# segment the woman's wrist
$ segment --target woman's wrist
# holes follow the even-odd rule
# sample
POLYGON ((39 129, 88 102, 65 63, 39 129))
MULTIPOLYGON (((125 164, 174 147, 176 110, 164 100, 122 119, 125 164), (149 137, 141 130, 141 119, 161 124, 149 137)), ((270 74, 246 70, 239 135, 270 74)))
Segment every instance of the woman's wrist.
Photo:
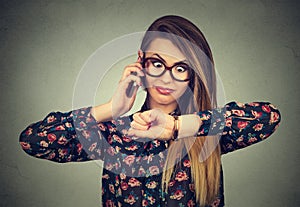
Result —
POLYGON ((173 123, 173 134, 171 139, 174 141, 176 141, 178 137, 179 123, 178 117, 177 115, 173 115, 174 120, 173 123))
POLYGON ((186 137, 195 136, 197 133, 202 123, 202 122, 199 116, 195 114, 186 114, 188 115, 184 115, 178 116, 178 138, 182 138, 186 137))
POLYGON ((92 107, 91 111, 91 115, 94 117, 97 122, 102 122, 111 120, 113 116, 112 113, 112 105, 111 100, 110 102, 100 105, 92 107))

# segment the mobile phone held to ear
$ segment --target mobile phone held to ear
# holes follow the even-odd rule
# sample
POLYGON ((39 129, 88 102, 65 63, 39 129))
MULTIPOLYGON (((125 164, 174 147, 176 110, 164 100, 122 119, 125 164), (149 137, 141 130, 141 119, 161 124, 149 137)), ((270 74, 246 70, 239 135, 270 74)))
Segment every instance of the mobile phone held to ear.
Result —
MULTIPOLYGON (((136 87, 139 87, 136 85, 134 85, 134 81, 131 81, 129 84, 127 90, 126 88, 126 93, 127 97, 132 97, 134 91, 136 87)), ((135 72, 131 72, 132 75, 137 75, 137 73, 135 72)))
MULTIPOLYGON (((129 84, 127 90, 126 88, 126 93, 127 97, 132 97, 134 91, 137 86, 138 88, 138 85, 134 85, 134 81, 131 81, 129 84)), ((142 66, 144 66, 143 61, 145 57, 145 53, 144 52, 142 57, 138 56, 140 57, 142 61, 140 62, 142 62, 142 66)), ((131 74, 136 76, 137 74, 137 72, 131 72, 131 74)), ((144 78, 142 78, 142 81, 144 85, 144 78)))

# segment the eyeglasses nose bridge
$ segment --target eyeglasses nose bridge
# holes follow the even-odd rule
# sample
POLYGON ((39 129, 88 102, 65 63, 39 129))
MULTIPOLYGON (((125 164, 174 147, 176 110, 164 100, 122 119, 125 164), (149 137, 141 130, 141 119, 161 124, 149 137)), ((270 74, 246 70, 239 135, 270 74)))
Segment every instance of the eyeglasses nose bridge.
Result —
POLYGON ((164 66, 165 70, 169 70, 171 72, 174 66, 174 65, 170 67, 169 67, 164 64, 164 66))

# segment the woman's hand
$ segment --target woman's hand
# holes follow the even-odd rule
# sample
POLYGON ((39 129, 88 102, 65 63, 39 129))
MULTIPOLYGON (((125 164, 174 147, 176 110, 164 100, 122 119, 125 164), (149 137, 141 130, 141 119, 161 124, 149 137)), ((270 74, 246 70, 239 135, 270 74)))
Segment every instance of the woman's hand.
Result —
POLYGON ((162 110, 158 109, 153 109, 143 112, 139 112, 133 115, 133 120, 131 123, 131 127, 128 131, 127 135, 135 137, 144 138, 156 139, 163 140, 167 140, 171 139, 173 135, 174 123, 174 119, 172 116, 165 113, 162 110))
POLYGON ((142 52, 139 50, 138 54, 139 56, 137 61, 125 67, 121 80, 119 82, 117 89, 112 98, 110 102, 112 113, 112 117, 115 118, 120 116, 128 112, 132 107, 134 103, 136 97, 137 91, 140 86, 142 86, 142 82, 141 77, 145 76, 142 70, 141 60, 142 52), (128 96, 127 91, 127 90, 131 90, 129 86, 133 87, 133 92, 132 94, 128 96))

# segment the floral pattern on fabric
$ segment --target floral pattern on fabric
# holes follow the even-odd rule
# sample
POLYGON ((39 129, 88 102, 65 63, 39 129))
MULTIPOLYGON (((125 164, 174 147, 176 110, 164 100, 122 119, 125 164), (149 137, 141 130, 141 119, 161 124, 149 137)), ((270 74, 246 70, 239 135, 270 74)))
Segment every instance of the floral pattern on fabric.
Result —
MULTIPOLYGON (((179 161, 179 167, 174 172, 168 186, 168 193, 162 192, 161 187, 162 171, 168 151, 169 141, 150 140, 136 141, 126 136, 126 132, 129 128, 132 116, 124 117, 107 122, 97 123, 90 113, 91 106, 65 113, 53 112, 46 116, 44 120, 30 125, 20 134, 20 143, 24 151, 30 155, 40 158, 62 163, 67 162, 78 162, 99 159, 104 161, 102 180, 102 198, 103 206, 200 206, 196 202, 193 185, 191 178, 190 160, 187 154, 179 161)), ((270 136, 278 126, 280 121, 280 113, 272 104, 265 102, 255 102, 247 104, 243 104, 236 102, 229 102, 225 107, 216 109, 197 112, 203 122, 196 136, 219 135, 222 154, 237 150, 261 141, 270 136)), ((210 206, 224 206, 223 174, 221 169, 220 176, 220 184, 219 193, 215 200, 210 206)))

